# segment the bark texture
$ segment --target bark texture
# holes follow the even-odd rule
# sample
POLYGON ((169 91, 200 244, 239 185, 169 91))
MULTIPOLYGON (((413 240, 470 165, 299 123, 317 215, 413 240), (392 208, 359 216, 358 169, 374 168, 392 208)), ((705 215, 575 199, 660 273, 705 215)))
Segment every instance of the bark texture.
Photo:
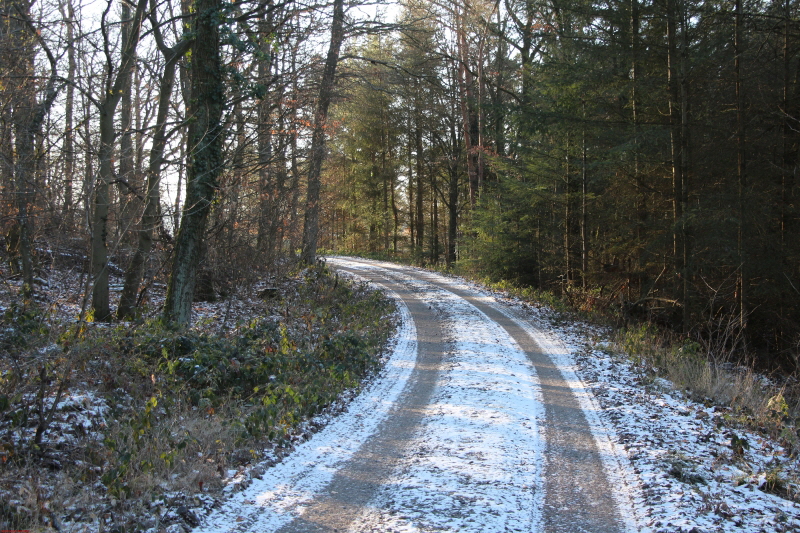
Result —
POLYGON ((309 264, 314 263, 316 258, 319 229, 319 201, 321 185, 320 180, 321 169, 325 154, 325 129, 327 121, 328 110, 332 97, 335 84, 335 76, 341 46, 344 39, 344 0, 334 0, 333 9, 333 17, 331 29, 331 40, 321 83, 312 138, 307 187, 307 195, 301 260, 309 264))
POLYGON ((166 322, 182 326, 189 325, 197 271, 200 264, 205 226, 218 185, 218 178, 222 170, 222 156, 223 130, 221 120, 224 103, 224 90, 219 27, 223 16, 221 0, 198 0, 196 4, 195 35, 201 36, 192 44, 191 77, 190 125, 188 136, 188 163, 186 196, 174 253, 164 310, 164 318, 166 322))

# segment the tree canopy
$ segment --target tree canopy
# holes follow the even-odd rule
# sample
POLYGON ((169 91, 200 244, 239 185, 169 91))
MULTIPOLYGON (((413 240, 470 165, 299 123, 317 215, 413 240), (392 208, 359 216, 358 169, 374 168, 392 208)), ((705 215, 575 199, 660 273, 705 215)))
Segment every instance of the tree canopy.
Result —
POLYGON ((384 254, 559 293, 586 308, 617 306, 626 318, 647 318, 689 335, 764 355, 770 362, 794 368, 800 336, 800 249, 797 206, 800 129, 800 27, 797 1, 559 0, 448 1, 406 0, 388 10, 384 3, 299 3, 288 1, 153 0, 83 3, 79 0, 9 0, 0 7, 2 210, 9 259, 33 292, 37 243, 47 239, 85 248, 90 267, 86 301, 97 319, 134 316, 148 283, 165 276, 171 289, 164 318, 185 325, 192 299, 209 283, 232 283, 296 256, 315 262, 318 250, 384 254), (109 276, 124 275, 123 298, 115 316, 109 300, 109 276))

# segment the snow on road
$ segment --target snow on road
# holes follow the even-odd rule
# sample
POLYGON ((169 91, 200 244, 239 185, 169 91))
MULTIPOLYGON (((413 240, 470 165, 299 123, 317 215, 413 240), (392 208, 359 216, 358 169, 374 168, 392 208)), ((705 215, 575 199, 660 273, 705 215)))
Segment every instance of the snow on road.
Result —
POLYGON ((399 327, 392 341, 392 353, 380 376, 351 403, 348 410, 307 442, 302 444, 283 462, 267 470, 262 479, 256 479, 247 490, 234 495, 217 511, 212 514, 196 532, 249 531, 264 533, 274 531, 302 513, 305 505, 329 483, 340 466, 351 458, 365 440, 370 437, 385 418, 405 386, 413 368, 417 353, 416 330, 407 309, 400 299, 395 297, 398 302, 399 327))
MULTIPOLYGON (((538 424, 544 415, 531 362, 504 330, 464 300, 435 286, 406 277, 401 282, 439 315, 443 323, 448 349, 432 399, 423 414, 420 433, 410 442, 394 474, 382 483, 373 500, 351 526, 352 531, 532 531, 539 520, 543 443, 538 424)), ((404 309, 403 324, 396 347, 384 373, 343 414, 243 492, 236 495, 206 520, 198 531, 274 531, 299 516, 345 462, 378 426, 408 378, 408 366, 415 358, 414 326, 404 309)), ((364 271, 364 265, 349 264, 364 271)))
POLYGON ((446 341, 450 347, 437 389, 422 421, 423 429, 411 443, 396 475, 388 481, 365 515, 352 525, 351 531, 429 531, 492 532, 537 530, 541 506, 541 476, 544 444, 538 424, 544 417, 533 368, 525 354, 502 328, 460 297, 409 277, 394 275, 413 288, 415 294, 440 314, 445 325, 446 341))
MULTIPOLYGON (((660 389, 643 386, 642 377, 628 363, 586 338, 602 334, 578 323, 554 328, 548 322, 547 311, 493 295, 456 280, 379 263, 336 258, 328 260, 336 265, 392 278, 428 305, 441 321, 446 353, 432 397, 422 416, 420 426, 391 475, 379 482, 373 498, 351 521, 349 531, 401 532, 434 531, 462 532, 549 531, 553 527, 543 523, 546 447, 543 431, 544 414, 539 379, 524 352, 504 330, 466 300, 441 287, 469 293, 515 319, 553 360, 585 413, 625 525, 619 529, 660 533, 763 532, 800 531, 800 505, 760 490, 766 472, 792 473, 798 470, 798 459, 776 443, 754 434, 736 430, 751 446, 742 456, 731 453, 732 430, 722 428, 723 410, 691 402, 662 382, 660 389)), ((405 305, 398 299, 402 323, 384 372, 338 417, 296 451, 206 519, 198 532, 250 532, 267 533, 293 522, 319 496, 337 473, 389 415, 411 375, 418 348, 414 323, 405 305)))

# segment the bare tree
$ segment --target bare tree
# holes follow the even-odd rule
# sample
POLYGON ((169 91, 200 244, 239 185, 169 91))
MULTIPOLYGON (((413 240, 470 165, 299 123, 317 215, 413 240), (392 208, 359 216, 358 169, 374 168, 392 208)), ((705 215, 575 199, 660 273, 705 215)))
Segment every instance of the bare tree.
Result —
POLYGON ((188 164, 186 196, 176 243, 164 310, 164 320, 178 325, 187 325, 190 321, 195 282, 202 252, 202 244, 207 218, 217 189, 223 161, 222 152, 223 137, 222 118, 225 90, 223 81, 219 21, 223 7, 221 0, 197 0, 195 9, 194 28, 196 34, 203 37, 192 42, 191 83, 191 99, 188 105, 190 121, 188 136, 188 164))
POLYGON ((131 315, 137 304, 137 297, 144 274, 147 260, 153 247, 154 233, 161 223, 160 208, 160 188, 162 167, 164 162, 164 155, 169 135, 167 124, 171 99, 174 87, 176 69, 179 62, 191 46, 192 40, 184 37, 171 47, 166 46, 157 18, 155 0, 151 0, 152 11, 150 16, 157 46, 164 59, 165 63, 159 86, 158 109, 146 180, 146 191, 144 211, 137 232, 137 247, 126 271, 124 283, 116 316, 123 320, 131 315))
POLYGON ((301 260, 312 265, 316 260, 319 226, 320 177, 322 165, 325 155, 325 131, 330 103, 332 98, 335 81, 335 76, 339 58, 340 49, 344 39, 344 0, 334 0, 333 7, 333 16, 331 28, 331 39, 319 92, 319 96, 314 121, 308 174, 306 207, 301 260))
POLYGON ((17 80, 10 103, 14 137, 15 155, 13 166, 17 226, 14 234, 10 236, 11 246, 16 248, 22 263, 23 293, 30 294, 33 290, 32 229, 31 217, 37 169, 36 160, 36 145, 42 134, 42 126, 59 91, 56 59, 31 18, 32 0, 19 0, 5 5, 3 11, 4 38, 10 46, 7 59, 11 66, 12 78, 17 80), (47 55, 50 73, 43 86, 39 88, 36 83, 35 60, 37 46, 47 55))
POLYGON ((140 40, 141 28, 148 0, 139 0, 122 44, 119 60, 111 52, 111 39, 106 19, 112 5, 110 0, 103 16, 101 28, 103 33, 106 58, 106 78, 103 97, 98 104, 100 115, 99 179, 95 186, 94 209, 92 219, 91 271, 92 275, 92 304, 95 320, 106 321, 111 319, 109 295, 108 244, 108 220, 111 201, 110 188, 115 179, 113 164, 113 157, 116 134, 114 126, 114 118, 117 106, 121 99, 134 65, 136 49, 140 40), (115 68, 118 62, 120 68, 115 68))

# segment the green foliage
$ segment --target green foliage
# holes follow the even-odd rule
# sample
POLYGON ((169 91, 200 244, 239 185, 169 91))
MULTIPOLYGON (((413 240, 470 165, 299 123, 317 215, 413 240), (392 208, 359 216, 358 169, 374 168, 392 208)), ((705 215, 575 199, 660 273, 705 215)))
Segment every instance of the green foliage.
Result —
POLYGON ((536 206, 540 190, 537 185, 508 178, 499 182, 482 196, 473 215, 470 236, 463 239, 468 252, 462 263, 463 267, 480 273, 492 281, 504 280, 517 284, 539 287, 541 279, 540 250, 541 243, 537 238, 536 206))
MULTIPOLYGON (((145 494, 161 494, 167 486, 190 492, 204 485, 220 487, 229 464, 239 466, 269 448, 284 449, 290 445, 299 423, 317 414, 336 401, 346 389, 356 388, 380 363, 380 351, 393 328, 393 303, 367 286, 342 279, 322 265, 292 271, 277 291, 282 297, 261 302, 263 313, 214 334, 212 328, 180 329, 157 320, 116 325, 83 323, 63 333, 48 333, 42 314, 20 306, 8 310, 2 317, 8 333, 0 382, 0 463, 17 468, 39 465, 42 458, 63 455, 50 438, 54 421, 78 441, 88 435, 83 425, 71 432, 66 411, 55 411, 59 396, 81 376, 79 383, 104 400, 109 409, 103 415, 103 446, 88 446, 80 451, 81 461, 64 467, 71 477, 92 486, 102 486, 115 501, 133 505, 145 494)), ((13 509, 0 509, 0 517, 13 515, 13 509)))
POLYGON ((35 306, 22 304, 14 301, 0 316, 0 350, 20 350, 36 344, 47 335, 49 331, 42 310, 35 306))
POLYGON ((658 368, 665 363, 664 351, 661 348, 657 338, 658 331, 651 325, 645 323, 633 327, 622 330, 619 334, 618 344, 624 354, 625 354, 634 362, 637 367, 650 366, 650 368, 658 368))
POLYGON ((393 327, 385 318, 393 309, 386 297, 339 278, 322 265, 294 272, 294 289, 284 301, 274 302, 277 313, 253 318, 225 334, 213 334, 197 330, 173 330, 155 321, 134 330, 118 329, 110 336, 85 338, 83 347, 95 351, 99 348, 124 365, 119 371, 124 377, 114 385, 123 385, 143 409, 117 410, 117 423, 105 441, 114 456, 101 477, 110 494, 121 499, 129 497, 135 485, 157 472, 176 468, 188 451, 197 447, 191 434, 176 436, 167 426, 177 415, 172 412, 188 409, 213 421, 222 416, 232 440, 228 445, 238 447, 265 440, 281 441, 290 435, 299 422, 320 412, 337 399, 344 389, 357 387, 367 374, 377 368, 379 351, 393 327))
POLYGON ((738 457, 742 457, 745 451, 750 449, 750 445, 746 438, 738 436, 735 433, 731 435, 731 441, 730 446, 732 451, 734 455, 738 457))

